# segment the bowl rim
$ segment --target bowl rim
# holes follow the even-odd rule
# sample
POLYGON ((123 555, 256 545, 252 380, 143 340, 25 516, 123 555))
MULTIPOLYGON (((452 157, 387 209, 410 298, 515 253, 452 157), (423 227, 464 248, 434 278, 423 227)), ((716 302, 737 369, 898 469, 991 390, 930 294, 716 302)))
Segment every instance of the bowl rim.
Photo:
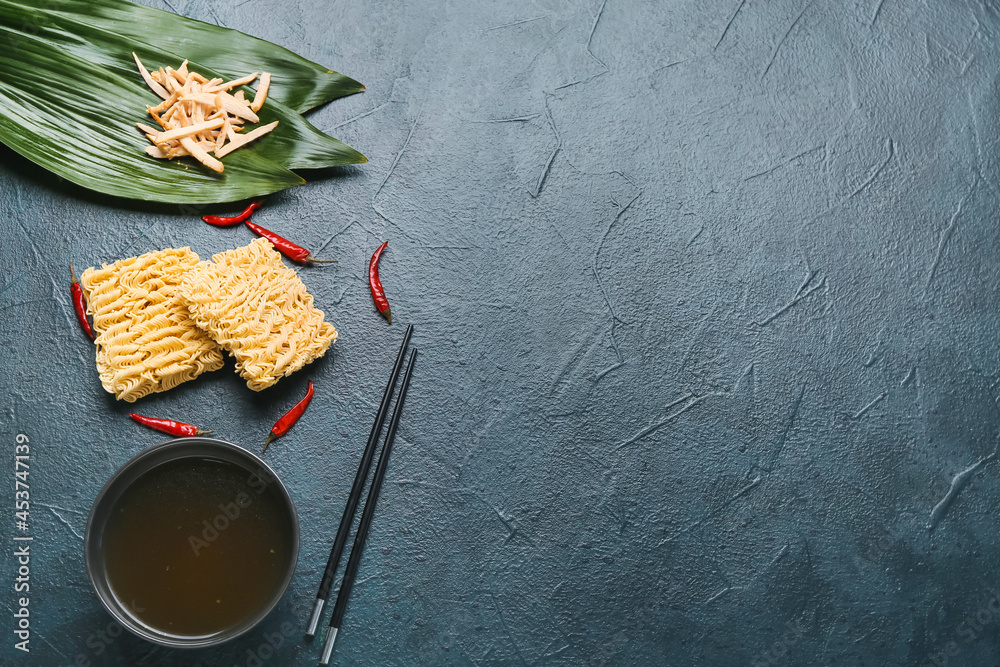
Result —
MULTIPOLYGON (((256 627, 277 605, 287 590, 297 565, 300 542, 300 528, 297 510, 289 492, 277 474, 262 458, 242 447, 220 439, 197 436, 178 438, 149 446, 133 456, 115 470, 95 497, 87 520, 83 544, 85 564, 90 582, 105 609, 125 628, 134 634, 153 643, 174 648, 203 648, 217 646, 239 637, 256 627), (210 458, 215 454, 229 454, 220 458, 242 466, 260 477, 262 472, 270 477, 265 483, 276 483, 279 493, 292 516, 292 552, 285 575, 266 606, 248 621, 231 629, 208 636, 182 637, 159 632, 139 622, 122 605, 112 591, 103 566, 103 558, 97 558, 99 547, 95 542, 99 536, 95 534, 95 524, 101 511, 113 506, 123 492, 148 471, 163 463, 186 458, 210 458), (243 464, 237 463, 234 459, 243 459, 243 464), (171 450, 176 450, 171 457, 171 450)), ((107 511, 100 523, 101 535, 107 522, 107 511)))

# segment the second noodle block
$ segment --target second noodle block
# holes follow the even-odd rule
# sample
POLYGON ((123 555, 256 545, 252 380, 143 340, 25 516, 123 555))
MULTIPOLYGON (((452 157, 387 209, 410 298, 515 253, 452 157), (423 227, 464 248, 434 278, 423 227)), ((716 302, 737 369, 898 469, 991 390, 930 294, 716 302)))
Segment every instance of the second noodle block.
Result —
POLYGON ((230 351, 237 360, 237 370, 250 389, 257 391, 267 388, 323 355, 337 336, 336 328, 324 320, 324 313, 313 306, 313 299, 296 273, 285 265, 269 241, 259 238, 246 246, 214 255, 212 262, 203 262, 184 278, 180 291, 196 323, 224 348, 230 351))
POLYGON ((104 388, 121 400, 132 402, 150 393, 167 390, 204 372, 221 368, 223 364, 222 350, 206 333, 197 327, 177 293, 182 278, 199 263, 199 256, 186 247, 147 253, 97 268, 89 268, 81 274, 80 282, 88 301, 88 311, 92 314, 96 333, 97 367, 104 388))

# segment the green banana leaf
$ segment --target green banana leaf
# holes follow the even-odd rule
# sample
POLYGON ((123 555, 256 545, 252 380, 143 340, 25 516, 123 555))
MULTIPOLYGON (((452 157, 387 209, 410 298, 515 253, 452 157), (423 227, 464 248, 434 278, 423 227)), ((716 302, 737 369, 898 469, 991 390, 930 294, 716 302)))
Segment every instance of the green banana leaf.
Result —
POLYGON ((0 0, 0 99, 0 142, 54 173, 92 190, 126 198, 175 203, 209 203, 233 201, 265 195, 304 182, 292 169, 320 168, 365 162, 366 158, 350 147, 316 129, 299 113, 323 103, 364 89, 358 82, 304 59, 277 45, 234 31, 120 0, 0 0), (178 65, 187 58, 191 69, 210 77, 235 78, 254 71, 269 71, 273 78, 267 101, 259 113, 261 123, 280 121, 274 132, 224 158, 225 172, 217 175, 191 159, 157 160, 143 153, 148 141, 135 127, 136 122, 149 122, 145 107, 160 102, 140 78, 131 55, 134 50, 149 69, 178 65))

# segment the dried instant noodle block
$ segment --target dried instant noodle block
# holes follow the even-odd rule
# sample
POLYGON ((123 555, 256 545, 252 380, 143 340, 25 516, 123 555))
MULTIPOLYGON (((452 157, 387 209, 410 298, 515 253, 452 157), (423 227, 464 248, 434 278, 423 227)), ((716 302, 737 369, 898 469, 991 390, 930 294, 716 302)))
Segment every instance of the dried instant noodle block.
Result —
POLYGON ((96 338, 98 371, 103 387, 122 401, 132 402, 151 393, 168 390, 205 372, 222 368, 223 356, 220 347, 203 331, 197 327, 184 303, 177 294, 181 279, 199 264, 199 256, 186 247, 152 252, 106 265, 99 269, 89 268, 81 275, 80 282, 88 301, 88 312, 92 315, 96 338))
POLYGON ((337 336, 336 328, 324 321, 324 313, 313 306, 313 298, 295 272, 286 266, 269 241, 259 238, 246 246, 215 255, 212 262, 203 262, 183 280, 181 292, 196 323, 205 330, 224 348, 232 353, 237 361, 237 370, 250 389, 259 391, 272 385, 323 355, 337 336))

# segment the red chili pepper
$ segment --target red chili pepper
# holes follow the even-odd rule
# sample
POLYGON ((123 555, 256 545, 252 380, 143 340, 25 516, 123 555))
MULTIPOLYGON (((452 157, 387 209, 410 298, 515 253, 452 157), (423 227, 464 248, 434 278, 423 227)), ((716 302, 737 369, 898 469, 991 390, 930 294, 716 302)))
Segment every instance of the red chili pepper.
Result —
POLYGON ((72 263, 70 261, 71 276, 72 274, 71 292, 74 310, 79 323, 84 332, 94 341, 95 335, 87 316, 86 311, 86 304, 82 288, 77 279, 72 263))
POLYGON ((275 439, 284 436, 299 419, 305 411, 312 399, 314 392, 314 386, 311 379, 308 384, 308 388, 304 397, 291 409, 276 422, 272 428, 264 447, 265 452, 270 443, 275 439))
POLYGON ((369 285, 375 304, 380 312, 388 321, 391 325, 392 320, 389 304, 380 281, 378 263, 383 252, 388 244, 388 240, 381 245, 377 249, 372 256, 369 263, 369 285))
POLYGON ((154 418, 132 413, 128 415, 135 421, 140 424, 159 431, 172 435, 190 437, 213 433, 213 431, 209 431, 203 430, 193 425, 173 420, 154 418))
POLYGON ((263 204, 259 201, 252 201, 243 212, 235 216, 222 216, 206 215, 202 217, 203 221, 210 225, 224 227, 234 226, 247 221, 255 211, 259 209, 263 204))
POLYGON ((273 232, 253 223, 249 221, 244 222, 252 231, 271 242, 279 252, 288 257, 294 261, 308 265, 312 263, 335 263, 339 260, 320 260, 313 257, 309 250, 282 237, 273 232))

